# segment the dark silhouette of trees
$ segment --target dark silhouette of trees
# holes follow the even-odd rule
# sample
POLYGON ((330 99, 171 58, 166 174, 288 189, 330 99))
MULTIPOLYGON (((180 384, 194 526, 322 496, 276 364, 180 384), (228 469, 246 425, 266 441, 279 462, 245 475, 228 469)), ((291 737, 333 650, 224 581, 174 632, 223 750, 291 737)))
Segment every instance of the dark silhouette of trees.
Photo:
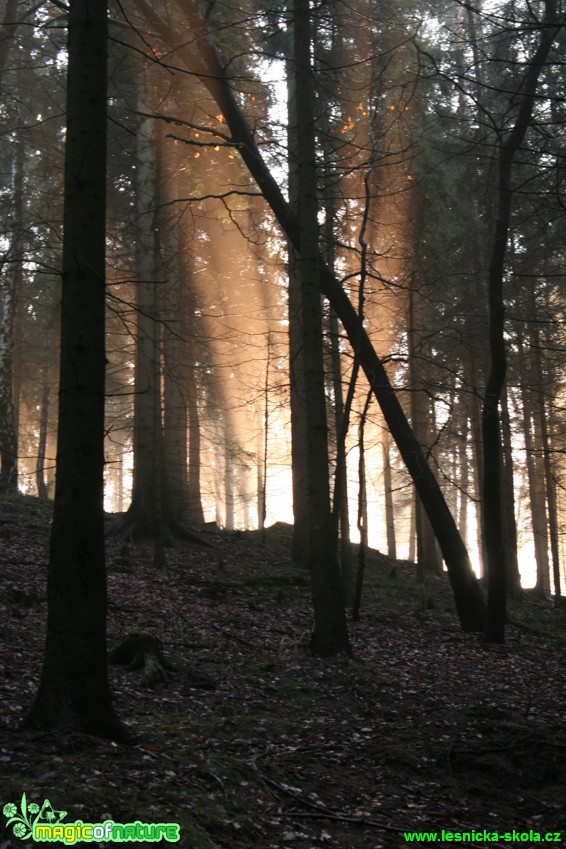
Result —
MULTIPOLYGON (((383 514, 383 543, 393 557, 404 550, 411 494, 417 497, 410 536, 420 569, 447 567, 462 625, 492 641, 503 641, 506 595, 519 596, 525 541, 534 546, 539 594, 561 592, 560 536, 563 529, 563 244, 563 85, 550 43, 564 47, 554 0, 534 6, 501 2, 498 10, 447 2, 422 11, 417 27, 413 10, 367 0, 350 11, 337 0, 316 7, 306 0, 267 9, 247 8, 245 27, 232 6, 173 0, 166 8, 136 0, 118 21, 111 50, 109 210, 106 220, 107 287, 106 476, 123 506, 133 453, 132 505, 111 530, 128 539, 153 538, 158 569, 165 565, 164 546, 186 536, 183 521, 202 523, 215 511, 218 525, 233 528, 265 525, 275 509, 288 510, 291 498, 271 496, 270 478, 288 481, 293 467, 294 559, 311 567, 315 612, 314 651, 328 655, 350 649, 343 607, 350 601, 348 514, 359 479, 362 550, 381 532, 374 517, 383 514), (488 563, 488 618, 466 547, 473 534, 479 535, 477 569, 488 563), (276 88, 260 78, 266 69, 288 79, 288 116, 269 100, 276 88), (379 407, 364 407, 368 382, 379 407), (361 415, 363 430, 360 450, 355 426, 361 415), (288 285, 283 261, 289 248, 288 285)), ((58 300, 61 172, 56 166, 62 143, 57 94, 64 86, 41 66, 60 73, 66 61, 58 30, 45 26, 57 5, 42 3, 30 10, 8 0, 0 35, 0 110, 8 125, 0 165, 0 245, 2 312, 0 324, 0 489, 14 492, 19 485, 48 495, 49 435, 55 416, 56 323, 51 306, 58 300), (49 97, 28 96, 40 78, 49 97)), ((92 339, 99 354, 101 326, 96 315, 75 345, 63 326, 59 492, 77 486, 66 457, 84 396, 71 393, 70 358, 79 377, 92 339)), ((79 527, 57 498, 53 548, 61 545, 61 517, 79 527)), ((90 508, 101 498, 92 460, 90 508)), ((71 288, 70 251, 65 249, 65 286, 71 288)))
POLYGON ((297 188, 298 204, 297 217, 299 240, 293 244, 300 278, 303 351, 302 361, 303 365, 307 431, 308 539, 308 563, 311 574, 315 622, 312 638, 312 650, 316 655, 327 656, 349 651, 349 646, 337 553, 337 537, 332 531, 329 476, 328 433, 326 409, 322 329, 322 311, 319 281, 320 254, 318 216, 318 185, 316 164, 314 86, 310 55, 312 45, 309 0, 293 0, 293 19, 297 133, 297 188))
POLYGON ((44 660, 38 692, 26 720, 32 725, 82 731, 124 740, 125 731, 114 713, 107 675, 106 636, 106 578, 103 504, 105 349, 106 138, 107 14, 105 0, 71 0, 69 9, 68 62, 62 305, 61 310, 61 354, 56 489, 48 571, 48 618, 44 660))
MULTIPOLYGON (((447 567, 461 623, 465 630, 482 630, 484 623, 484 603, 465 548, 438 484, 410 427, 383 365, 370 341, 362 322, 343 288, 331 270, 320 260, 319 288, 334 309, 344 328, 381 408, 386 422, 417 488, 442 551, 447 567)), ((265 164, 249 126, 237 102, 231 87, 229 74, 208 36, 207 24, 193 4, 183 4, 183 9, 201 55, 195 55, 192 46, 182 57, 215 99, 230 130, 232 142, 237 148, 284 231, 296 249, 300 252, 300 227, 296 216, 285 199, 277 182, 265 164)), ((144 11, 165 41, 173 36, 164 22, 144 5, 144 11)))
POLYGON ((539 80, 554 39, 558 32, 556 3, 552 0, 546 0, 544 20, 531 20, 531 26, 540 31, 539 45, 528 63, 526 72, 513 98, 516 114, 511 129, 503 134, 498 151, 498 190, 497 207, 490 256, 488 277, 490 367, 485 388, 482 416, 483 455, 484 459, 483 492, 483 522, 488 569, 488 612, 484 637, 487 642, 503 642, 505 629, 507 572, 502 502, 501 469, 502 460, 499 406, 505 382, 507 363, 504 334, 504 314, 505 308, 503 288, 513 193, 513 161, 519 151, 531 122, 539 80))

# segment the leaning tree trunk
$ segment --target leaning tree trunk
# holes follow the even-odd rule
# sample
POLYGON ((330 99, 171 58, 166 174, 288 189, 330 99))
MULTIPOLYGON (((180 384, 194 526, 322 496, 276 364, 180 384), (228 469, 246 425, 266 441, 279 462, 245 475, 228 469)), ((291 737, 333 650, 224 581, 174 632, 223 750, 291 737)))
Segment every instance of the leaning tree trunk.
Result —
MULTIPOLYGON (((319 283, 321 291, 334 309, 344 328, 358 360, 364 371, 384 416, 386 422, 422 500, 442 551, 461 624, 464 630, 473 631, 483 630, 485 614, 485 605, 466 550, 439 486, 413 433, 385 369, 368 336, 361 319, 334 273, 320 260, 319 267, 319 283)), ((298 219, 264 161, 251 129, 240 108, 230 84, 230 77, 208 35, 207 23, 193 2, 176 2, 194 33, 190 45, 178 48, 177 57, 198 77, 214 98, 230 130, 231 138, 286 235, 296 249, 300 251, 301 235, 298 219)), ((177 43, 176 34, 146 0, 137 0, 137 5, 143 12, 149 24, 169 43, 177 43)))
MULTIPOLYGON (((416 438, 422 447, 431 442, 430 435, 431 428, 430 423, 431 414, 428 395, 421 389, 422 381, 419 373, 417 351, 418 342, 416 313, 417 313, 415 276, 414 274, 408 294, 408 310, 407 333, 409 353, 409 366, 411 425, 416 438)), ((426 506, 417 490, 415 494, 415 523, 417 547, 417 572, 419 580, 423 580, 426 573, 439 574, 443 571, 431 522, 427 519, 426 506)))
POLYGON ((56 488, 48 570, 48 612, 45 654, 38 693, 28 715, 28 723, 124 739, 125 731, 114 714, 107 674, 106 625, 107 600, 104 539, 103 486, 104 454, 105 331, 106 85, 107 10, 104 0, 71 0, 69 10, 68 70, 61 325, 61 346, 56 488))

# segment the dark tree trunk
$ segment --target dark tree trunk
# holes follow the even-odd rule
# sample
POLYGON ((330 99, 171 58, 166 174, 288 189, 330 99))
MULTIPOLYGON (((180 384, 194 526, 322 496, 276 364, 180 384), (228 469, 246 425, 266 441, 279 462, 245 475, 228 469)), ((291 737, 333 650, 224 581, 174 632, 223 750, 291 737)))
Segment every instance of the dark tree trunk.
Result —
POLYGON ((506 356, 504 336, 504 309, 503 286, 513 190, 511 181, 513 160, 523 141, 531 120, 539 77, 557 32, 555 0, 545 0, 546 19, 539 25, 541 34, 538 48, 529 64, 517 96, 519 107, 514 126, 501 142, 499 153, 499 170, 498 203, 488 274, 489 333, 490 369, 485 389, 482 417, 484 476, 483 507, 483 524, 488 572, 488 608, 484 640, 491 643, 503 643, 505 638, 507 569, 504 535, 501 482, 502 461, 499 406, 506 375, 506 356))
POLYGON ((390 438, 389 432, 386 429, 383 434, 382 450, 383 454, 384 476, 385 521, 386 525, 387 543, 387 550, 388 556, 395 560, 397 556, 395 522, 395 513, 393 495, 390 438))
POLYGON ((544 470, 544 476, 546 511, 548 534, 548 540, 550 544, 552 573, 554 591, 557 597, 561 596, 560 578, 559 537, 555 482, 553 476, 550 434, 552 429, 551 420, 552 416, 544 389, 546 381, 542 361, 542 343, 539 326, 537 319, 537 307, 534 288, 530 288, 529 297, 529 310, 533 322, 532 331, 532 347, 536 394, 533 411, 537 441, 542 451, 542 463, 544 470))
MULTIPOLYGON (((163 485, 163 454, 161 414, 161 326, 158 312, 159 302, 158 246, 156 240, 155 216, 156 212, 156 146, 151 120, 143 117, 137 131, 136 194, 137 211, 136 232, 136 319, 137 323, 135 375, 133 451, 134 457, 132 500, 128 511, 110 530, 110 535, 121 535, 127 539, 150 538, 158 541, 165 533, 162 513, 164 508, 163 485)), ((143 111, 144 101, 140 91, 139 108, 143 111)))
POLYGON ((196 323, 194 319, 194 299, 189 293, 187 286, 190 280, 190 271, 188 266, 182 276, 181 296, 182 300, 182 312, 185 318, 184 325, 188 340, 186 348, 187 358, 185 394, 186 392, 188 432, 189 438, 186 521, 198 525, 203 525, 205 520, 201 495, 201 439, 199 409, 198 405, 199 387, 196 364, 196 345, 194 337, 196 323))
MULTIPOLYGON (((441 548, 446 563, 460 621, 464 630, 478 631, 483 629, 485 618, 485 605, 466 550, 439 486, 412 431, 383 365, 371 343, 361 319, 334 273, 321 260, 319 264, 320 289, 334 309, 344 328, 381 408, 388 427, 418 491, 441 548)), ((193 30, 193 43, 198 44, 200 56, 191 47, 178 53, 179 58, 196 74, 215 99, 230 129, 231 137, 279 223, 296 250, 301 250, 300 226, 296 214, 285 199, 277 182, 265 164, 252 132, 237 102, 230 84, 230 77, 208 35, 206 23, 192 2, 177 3, 193 30)), ((149 22, 167 41, 173 37, 172 31, 146 0, 136 0, 149 22)))
POLYGON ((48 615, 45 653, 39 689, 28 716, 29 724, 73 730, 124 740, 125 731, 114 714, 107 674, 106 619, 107 602, 103 515, 105 347, 105 201, 106 171, 106 5, 104 0, 71 0, 69 14, 67 120, 65 178, 60 375, 57 477, 48 572, 48 615))
MULTIPOLYGON (((423 384, 418 363, 420 343, 417 332, 417 320, 418 306, 416 302, 416 276, 414 273, 408 295, 408 320, 407 333, 409 352, 409 377, 411 393, 410 398, 411 422, 412 430, 423 451, 426 445, 431 443, 430 433, 432 429, 430 423, 431 414, 429 397, 422 389, 423 384)), ((417 553, 417 572, 419 580, 423 580, 426 572, 439 574, 443 571, 431 522, 427 519, 426 506, 417 490, 415 494, 415 522, 417 553)))
MULTIPOLYGON (((304 567, 308 567, 309 545, 308 520, 308 481, 306 399, 304 380, 304 363, 300 265, 294 253, 293 243, 289 242, 288 249, 288 277, 289 363, 291 424, 291 448, 293 503, 293 523, 292 558, 295 563, 304 567)), ((296 84, 293 62, 287 61, 288 122, 288 166, 289 200, 296 214, 298 202, 296 84)))
POLYGON ((17 30, 19 23, 17 19, 17 12, 19 0, 6 0, 5 10, 0 33, 0 93, 2 90, 2 79, 11 46, 17 30))
POLYGON ((503 516, 507 555, 507 585, 509 596, 517 600, 521 597, 522 593, 518 560, 517 529, 515 510, 514 473, 511 425, 507 393, 504 391, 502 398, 502 411, 503 463, 502 471, 503 475, 503 516))
POLYGON ((322 310, 319 286, 319 266, 320 260, 316 161, 315 150, 314 89, 310 56, 311 44, 311 28, 309 0, 293 0, 295 78, 296 83, 298 216, 300 237, 296 250, 300 273, 303 338, 304 383, 306 398, 307 440, 309 562, 312 584, 314 615, 314 629, 312 637, 312 650, 316 655, 327 656, 350 651, 337 554, 337 537, 332 532, 330 500, 328 443, 322 335, 322 310))
POLYGON ((175 200, 179 195, 178 181, 174 179, 177 163, 174 145, 164 145, 158 139, 157 176, 158 238, 162 269, 161 317, 163 346, 163 461, 172 518, 179 523, 187 518, 188 488, 188 460, 187 443, 188 421, 187 390, 188 385, 187 374, 190 366, 185 304, 186 297, 185 263, 182 257, 185 247, 181 240, 182 231, 173 212, 175 200))
POLYGON ((41 372, 41 392, 40 411, 39 434, 36 465, 36 484, 39 498, 48 499, 48 488, 45 475, 48 425, 49 419, 50 387, 49 380, 49 372, 48 365, 44 362, 41 372))
POLYGON ((17 399, 15 395, 14 367, 14 347, 16 320, 16 305, 23 278, 23 243, 24 225, 23 221, 24 171, 24 148, 22 140, 18 139, 15 145, 12 222, 13 222, 13 234, 7 257, 7 268, 0 278, 0 465, 0 493, 16 493, 18 488, 18 428, 17 399))
POLYGON ((371 391, 367 396, 360 419, 358 434, 358 449, 359 453, 358 470, 358 499, 357 526, 360 538, 358 552, 358 562, 352 606, 352 617, 354 621, 359 621, 366 565, 366 556, 368 545, 368 524, 367 491, 365 452, 365 425, 371 397, 371 391))
MULTIPOLYGON (((134 456, 132 495, 130 508, 109 530, 109 535, 122 537, 127 540, 150 539, 155 543, 155 564, 165 568, 164 547, 173 546, 178 539, 185 539, 204 544, 196 534, 180 525, 172 496, 166 467, 162 415, 162 320, 163 278, 156 232, 157 186, 157 148, 152 118, 143 117, 138 128, 137 137, 136 201, 137 205, 136 253, 137 290, 136 295, 137 324, 136 343, 133 450, 134 456)), ((144 114, 146 92, 139 88, 140 112, 144 114)), ((168 435, 170 448, 173 440, 170 427, 168 435)), ((169 426, 171 421, 170 409, 166 420, 169 426)))

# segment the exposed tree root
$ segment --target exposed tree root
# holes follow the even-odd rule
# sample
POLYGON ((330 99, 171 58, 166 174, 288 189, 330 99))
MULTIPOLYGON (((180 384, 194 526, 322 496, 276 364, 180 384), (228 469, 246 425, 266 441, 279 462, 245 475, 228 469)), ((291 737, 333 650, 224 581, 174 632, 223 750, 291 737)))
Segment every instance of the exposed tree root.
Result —
POLYGON ((197 532, 182 525, 170 517, 163 516, 159 519, 150 515, 148 511, 143 508, 132 504, 128 511, 118 519, 108 528, 106 533, 108 537, 116 537, 126 542, 134 542, 142 540, 153 540, 158 545, 165 547, 176 547, 178 542, 186 541, 207 547, 213 547, 211 543, 197 532))

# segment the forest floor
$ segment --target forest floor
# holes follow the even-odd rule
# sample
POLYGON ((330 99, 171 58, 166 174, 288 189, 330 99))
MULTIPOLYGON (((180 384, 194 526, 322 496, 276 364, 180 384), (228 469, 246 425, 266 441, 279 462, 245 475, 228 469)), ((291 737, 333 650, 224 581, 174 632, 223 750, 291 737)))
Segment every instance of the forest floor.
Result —
MULTIPOLYGON (((492 846, 496 831, 503 845, 531 846, 551 832, 566 843, 566 678, 565 673, 566 611, 545 600, 513 606, 506 646, 488 648, 458 628, 447 581, 437 577, 418 584, 414 566, 371 552, 360 622, 349 624, 355 657, 321 660, 309 656, 310 609, 308 579, 289 562, 289 527, 274 525, 262 546, 258 533, 207 532, 212 548, 187 545, 168 553, 168 573, 155 573, 151 547, 109 542, 109 646, 115 646, 129 633, 156 635, 173 670, 151 689, 144 685, 142 673, 115 666, 109 667, 117 711, 135 737, 129 746, 81 735, 22 731, 19 724, 37 688, 43 651, 49 506, 24 497, 0 501, 0 805, 49 801, 55 810, 68 812, 65 821, 179 823, 182 849, 376 849, 411 845, 404 832, 460 832, 475 836, 473 846, 492 846)), ((0 849, 32 846, 12 836, 0 819, 0 849)))

